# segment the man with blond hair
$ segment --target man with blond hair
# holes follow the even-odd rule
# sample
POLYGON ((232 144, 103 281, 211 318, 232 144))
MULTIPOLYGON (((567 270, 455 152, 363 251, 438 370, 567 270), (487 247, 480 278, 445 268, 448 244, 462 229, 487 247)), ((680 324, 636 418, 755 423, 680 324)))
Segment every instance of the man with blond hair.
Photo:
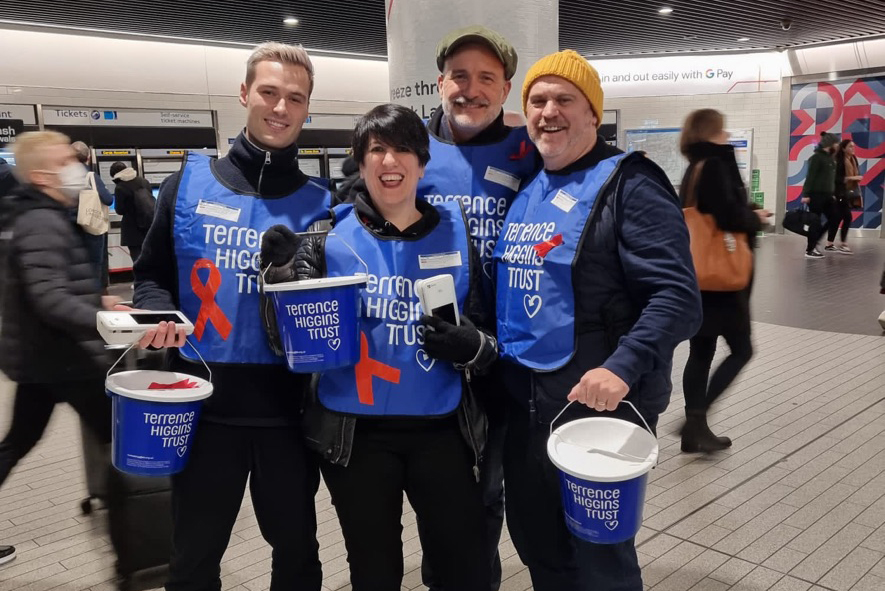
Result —
MULTIPOLYGON (((57 402, 68 402, 102 443, 111 443, 110 403, 103 391, 104 374, 108 367, 103 345, 95 324, 96 313, 113 301, 101 297, 88 254, 69 212, 86 183, 85 171, 77 161, 68 137, 56 131, 23 133, 14 146, 16 173, 21 185, 0 200, 0 274, 2 278, 0 311, 3 321, 0 330, 0 371, 17 384, 11 424, 7 434, 0 444, 0 486, 13 468, 40 440, 57 402)), ((14 558, 15 552, 11 546, 0 546, 0 565, 14 558)))
MULTIPOLYGON (((173 478, 173 547, 167 591, 216 591, 221 589, 220 566, 248 481, 259 530, 273 549, 270 588, 275 591, 319 591, 323 582, 318 552, 314 498, 319 482, 318 467, 303 445, 298 413, 308 376, 292 374, 268 343, 259 312, 258 259, 262 232, 276 223, 301 231, 326 214, 331 200, 328 191, 310 181, 298 167, 296 140, 307 117, 314 70, 308 55, 301 47, 268 42, 257 47, 249 58, 239 100, 246 109, 246 126, 225 157, 215 160, 189 153, 182 170, 161 185, 155 216, 135 268, 135 307, 156 310, 181 310, 197 327, 189 341, 211 368, 214 393, 205 403, 186 469, 173 478)), ((169 347, 168 364, 176 370, 208 377, 195 351, 185 346, 184 330, 163 322, 144 336, 140 346, 169 347)))

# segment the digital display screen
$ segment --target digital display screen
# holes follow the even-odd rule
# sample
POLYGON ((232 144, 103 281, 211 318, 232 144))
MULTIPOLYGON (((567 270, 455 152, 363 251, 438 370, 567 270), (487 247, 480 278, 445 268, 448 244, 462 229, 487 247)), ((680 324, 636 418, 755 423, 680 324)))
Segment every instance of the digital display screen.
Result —
POLYGON ((433 308, 432 315, 452 324, 457 324, 454 304, 450 303, 439 307, 433 308))
POLYGON ((146 313, 144 314, 131 314, 131 316, 138 324, 145 325, 156 325, 163 321, 177 323, 181 324, 181 317, 173 313, 146 313))

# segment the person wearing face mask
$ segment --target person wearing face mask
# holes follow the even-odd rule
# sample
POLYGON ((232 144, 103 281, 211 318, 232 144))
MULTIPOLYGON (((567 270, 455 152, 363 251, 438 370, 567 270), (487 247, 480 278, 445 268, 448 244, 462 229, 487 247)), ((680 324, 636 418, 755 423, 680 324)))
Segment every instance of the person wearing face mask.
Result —
MULTIPOLYGON (((104 391, 104 379, 109 363, 95 321, 97 311, 112 308, 117 298, 101 296, 87 249, 69 212, 86 183, 86 172, 77 160, 68 136, 52 131, 22 133, 13 146, 16 162, 16 174, 22 185, 0 201, 0 267, 3 323, 0 327, 0 369, 16 386, 11 425, 0 445, 0 487, 13 468, 40 440, 56 403, 65 402, 71 405, 101 443, 111 442, 110 402, 104 391)), ((9 560, 11 547, 0 547, 0 563, 9 560)))
POLYGON ((304 422, 308 445, 322 456, 321 468, 341 525, 348 556, 353 591, 400 591, 403 576, 402 527, 403 493, 407 496, 423 526, 422 547, 444 591, 487 591, 491 582, 480 484, 480 462, 485 436, 485 419, 472 394, 471 377, 488 369, 496 357, 495 338, 476 327, 485 324, 478 259, 460 202, 430 204, 416 196, 416 187, 429 159, 427 130, 418 116, 407 107, 389 104, 373 108, 355 125, 352 151, 366 187, 352 203, 333 208, 333 233, 312 236, 300 242, 287 228, 274 226, 264 235, 261 264, 269 264, 268 283, 369 272, 368 284, 361 291, 361 360, 357 365, 320 373, 305 409, 304 422), (421 315, 414 282, 444 273, 452 275, 461 324, 457 326, 440 318, 421 315), (358 263, 350 248, 359 253, 367 266, 358 263))
MULTIPOLYGON (((220 566, 248 484, 260 532, 273 549, 270 590, 320 591, 323 583, 318 551, 314 497, 320 482, 316 463, 305 447, 299 428, 301 400, 308 376, 291 373, 271 348, 261 322, 257 279, 260 236, 273 224, 284 224, 299 232, 328 213, 331 195, 299 170, 296 141, 308 115, 309 100, 314 84, 314 68, 306 51, 299 46, 268 42, 257 47, 249 57, 239 99, 246 110, 246 125, 225 157, 215 160, 191 152, 181 171, 165 180, 160 189, 154 218, 135 266, 135 307, 156 310, 181 310, 196 326, 190 341, 212 369, 213 394, 205 403, 187 467, 172 478, 173 546, 167 591, 217 591, 221 589, 220 566)), ((183 330, 163 322, 146 333, 139 346, 169 347, 168 364, 180 372, 208 377, 197 354, 185 344, 183 330)))
MULTIPOLYGON (((500 227, 519 186, 540 169, 534 149, 523 122, 513 126, 506 124, 503 106, 509 94, 518 62, 517 52, 502 35, 484 26, 474 25, 449 32, 437 45, 438 88, 442 106, 434 111, 428 123, 431 158, 418 185, 418 196, 434 204, 460 199, 466 213, 473 243, 479 252, 482 269, 483 292, 488 310, 493 308, 492 255, 500 227)), ((502 458, 506 419, 500 379, 492 373, 473 382, 473 386, 485 407, 489 422, 489 437, 483 457, 482 484, 489 540, 488 553, 493 572, 491 591, 497 591, 501 584, 501 564, 498 548, 504 520, 504 491, 502 458)), ((422 579, 431 591, 439 590, 438 578, 425 557, 422 561, 422 579)), ((423 527, 419 520, 418 526, 423 538, 423 527)))
POLYGON ((565 50, 543 57, 528 70, 521 94, 530 136, 543 160, 544 169, 521 190, 510 207, 495 250, 497 335, 504 367, 501 371, 510 403, 504 457, 507 524, 517 552, 530 571, 534 591, 643 591, 643 583, 633 538, 615 544, 593 544, 574 537, 566 527, 558 471, 546 454, 546 447, 554 417, 565 411, 556 426, 581 417, 612 416, 641 425, 639 417, 622 400, 630 401, 652 429, 670 401, 673 350, 697 331, 701 320, 701 300, 690 249, 689 237, 678 198, 663 171, 640 153, 625 154, 598 138, 604 96, 597 71, 576 51, 565 50))

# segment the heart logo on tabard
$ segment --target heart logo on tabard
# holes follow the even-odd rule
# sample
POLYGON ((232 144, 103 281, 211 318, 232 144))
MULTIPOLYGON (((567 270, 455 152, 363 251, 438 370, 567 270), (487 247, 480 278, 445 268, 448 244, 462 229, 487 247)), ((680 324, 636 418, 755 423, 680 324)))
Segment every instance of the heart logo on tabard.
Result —
POLYGON ((532 295, 526 294, 524 297, 524 306, 529 318, 533 318, 540 310, 542 305, 542 299, 540 295, 532 295))
POLYGON ((423 349, 419 349, 416 353, 416 359, 418 363, 425 371, 425 372, 429 372, 435 363, 436 359, 433 358, 426 353, 423 349))
POLYGON ((328 339, 328 345, 333 351, 337 351, 341 343, 340 338, 336 338, 332 339, 328 339))
POLYGON ((618 526, 619 522, 616 520, 612 520, 614 521, 607 521, 606 520, 605 525, 610 531, 614 531, 618 526))
POLYGON ((493 263, 490 261, 488 261, 484 263, 482 267, 483 273, 487 278, 491 279, 492 277, 493 263))
POLYGON ((177 454, 180 455, 178 456, 183 458, 187 450, 187 446, 182 446, 177 449, 177 454))

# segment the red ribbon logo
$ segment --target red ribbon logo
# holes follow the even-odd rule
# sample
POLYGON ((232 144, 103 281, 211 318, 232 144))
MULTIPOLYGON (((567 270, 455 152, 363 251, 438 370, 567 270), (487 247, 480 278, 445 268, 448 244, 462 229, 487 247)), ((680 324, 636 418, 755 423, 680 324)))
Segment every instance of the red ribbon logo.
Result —
POLYGON ((221 273, 212 261, 206 258, 197 260, 192 269, 191 276, 191 287, 193 292, 202 302, 194 329, 197 340, 201 340, 207 322, 211 322, 224 340, 228 338, 233 326, 214 299, 221 285, 222 280, 221 273), (207 282, 203 285, 197 272, 202 269, 209 269, 209 276, 207 282))
POLYGON ((557 246, 563 244, 562 234, 561 233, 554 236, 549 240, 533 245, 534 248, 541 259, 545 258, 550 251, 557 246))
POLYGON ((358 399, 361 404, 374 406, 374 397, 372 383, 372 378, 377 377, 388 382, 399 384, 400 380, 400 370, 369 357, 369 349, 368 340, 365 333, 360 331, 361 358, 355 367, 355 373, 358 399))
POLYGON ((509 155, 509 159, 514 161, 523 159, 532 151, 534 146, 530 144, 523 140, 520 144, 519 150, 513 154, 509 155))

